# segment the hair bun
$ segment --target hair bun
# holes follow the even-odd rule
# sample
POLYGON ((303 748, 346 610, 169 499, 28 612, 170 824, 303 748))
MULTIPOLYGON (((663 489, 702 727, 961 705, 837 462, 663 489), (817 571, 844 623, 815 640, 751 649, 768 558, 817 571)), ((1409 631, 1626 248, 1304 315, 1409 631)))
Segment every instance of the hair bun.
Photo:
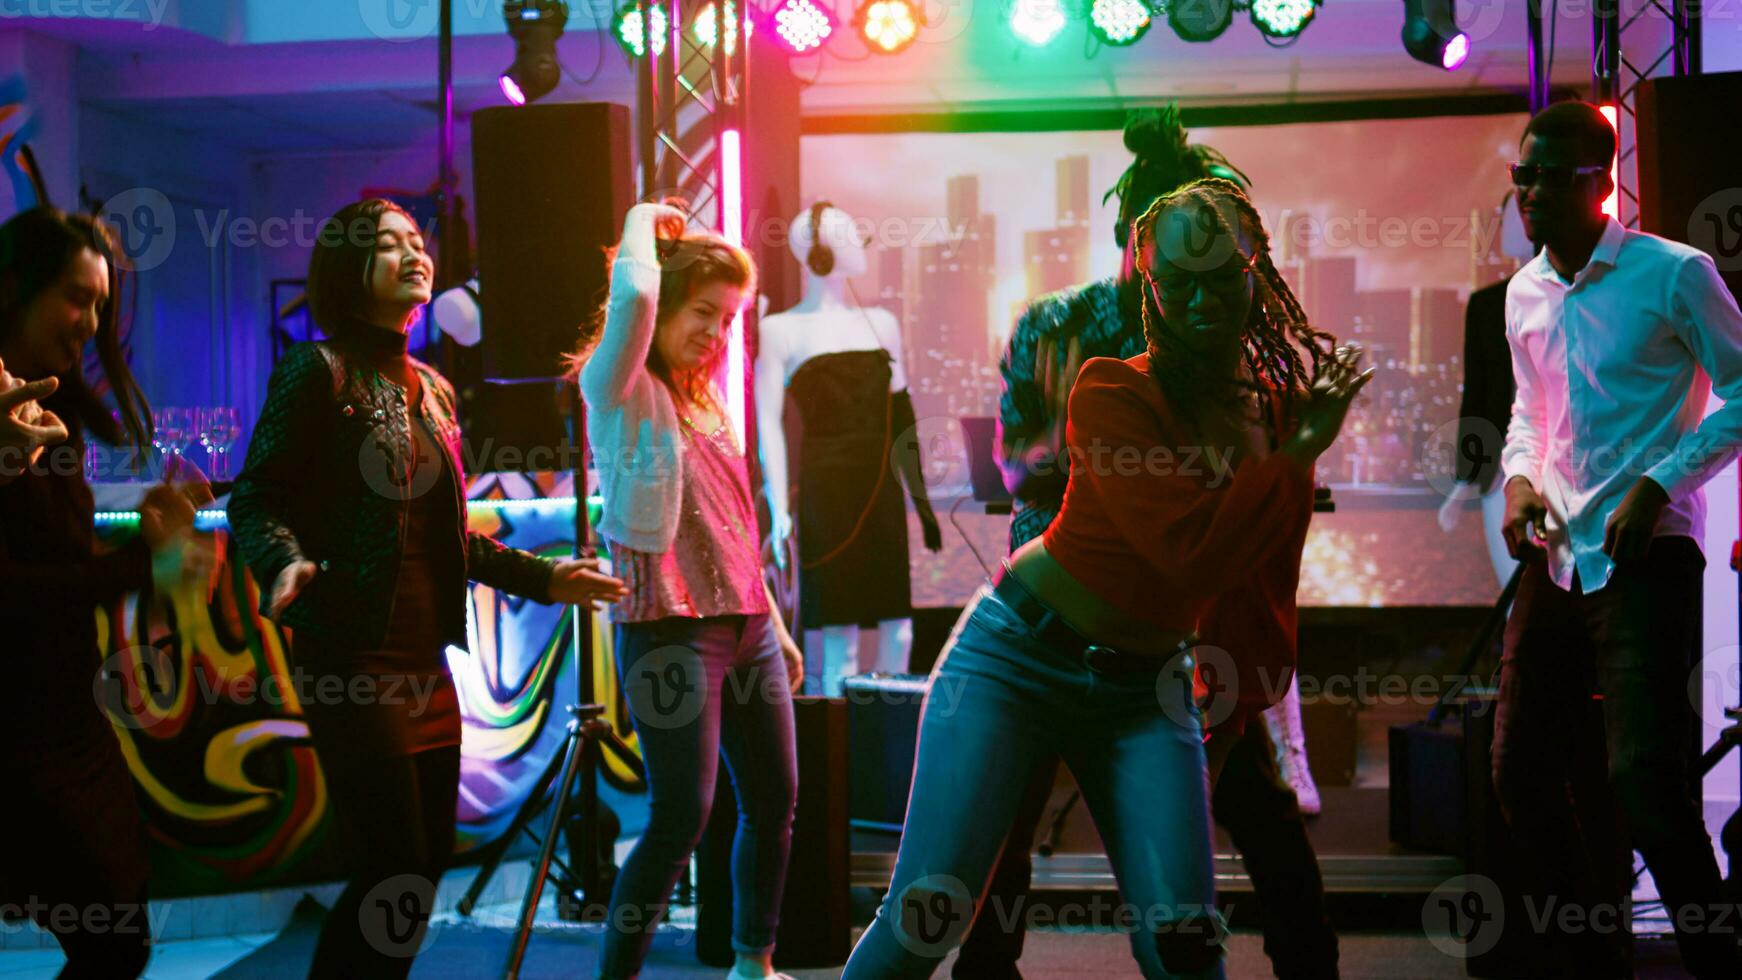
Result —
POLYGON ((1158 109, 1139 109, 1128 113, 1123 132, 1123 141, 1126 148, 1140 160, 1171 164, 1181 159, 1186 152, 1187 132, 1181 124, 1177 106, 1171 103, 1158 109))

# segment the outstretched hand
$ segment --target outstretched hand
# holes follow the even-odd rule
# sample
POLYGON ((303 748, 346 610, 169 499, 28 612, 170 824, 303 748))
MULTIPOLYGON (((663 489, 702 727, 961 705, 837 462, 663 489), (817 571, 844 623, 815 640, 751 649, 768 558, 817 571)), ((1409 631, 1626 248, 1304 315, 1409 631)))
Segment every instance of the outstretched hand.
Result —
POLYGON ((583 606, 593 611, 597 611, 599 602, 614 602, 626 597, 629 592, 622 580, 599 572, 600 563, 597 557, 559 561, 553 565, 549 589, 552 601, 568 605, 583 606))
POLYGON ((27 382, 10 374, 0 361, 0 484, 18 476, 24 467, 37 461, 46 447, 65 441, 69 435, 67 428, 53 412, 42 408, 38 402, 57 391, 59 381, 53 376, 33 382, 27 382))

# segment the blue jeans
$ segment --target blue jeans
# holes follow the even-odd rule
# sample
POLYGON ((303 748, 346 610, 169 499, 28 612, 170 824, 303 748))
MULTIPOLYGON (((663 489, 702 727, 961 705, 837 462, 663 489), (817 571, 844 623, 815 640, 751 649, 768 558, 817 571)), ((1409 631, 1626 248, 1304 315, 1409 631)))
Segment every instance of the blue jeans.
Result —
POLYGON ((1144 977, 1222 978, 1223 923, 1214 906, 1213 856, 1201 718, 1191 696, 1191 661, 1180 656, 1158 671, 1122 676, 1097 673, 1037 642, 1030 628, 986 588, 968 606, 933 673, 922 716, 913 784, 892 882, 872 924, 860 939, 843 974, 844 980, 926 977, 961 939, 976 914, 1018 917, 1025 908, 978 907, 1025 788, 1038 765, 1055 754, 1071 769, 1110 858, 1123 900, 1113 918, 1127 932, 1144 977))
POLYGON ((718 762, 723 752, 737 797, 740 815, 732 853, 734 950, 757 955, 773 949, 788 862, 797 788, 797 760, 792 703, 784 659, 770 619, 764 614, 618 624, 615 631, 618 671, 647 770, 651 810, 646 829, 626 861, 614 885, 598 976, 614 979, 636 976, 675 886, 703 834, 715 792, 718 762))

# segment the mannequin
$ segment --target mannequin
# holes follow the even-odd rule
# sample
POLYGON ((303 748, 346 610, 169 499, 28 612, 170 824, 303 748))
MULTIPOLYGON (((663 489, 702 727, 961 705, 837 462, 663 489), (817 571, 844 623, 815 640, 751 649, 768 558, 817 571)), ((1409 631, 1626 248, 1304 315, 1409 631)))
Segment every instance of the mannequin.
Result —
POLYGON ((783 569, 795 521, 789 502, 788 450, 781 417, 789 387, 805 427, 797 522, 802 625, 806 628, 806 690, 839 697, 846 677, 860 671, 859 623, 875 620, 879 625, 878 647, 870 671, 906 672, 912 639, 906 515, 898 475, 919 514, 929 550, 941 548, 941 535, 924 489, 916 452, 894 452, 914 428, 897 321, 886 309, 861 307, 850 295, 849 280, 866 272, 868 258, 848 215, 822 200, 792 222, 789 246, 805 268, 804 297, 795 307, 761 320, 756 373, 758 435, 776 559, 783 569))
MULTIPOLYGON (((1471 314, 1466 325, 1464 404, 1459 408, 1462 419, 1479 418, 1489 423, 1483 442, 1504 438, 1512 397, 1510 350, 1505 346, 1503 313, 1506 279, 1477 291, 1470 299, 1471 314)), ((1466 500, 1480 498, 1485 542, 1499 588, 1508 581, 1516 564, 1508 552, 1501 530, 1504 514, 1503 481, 1496 477, 1500 444, 1483 446, 1489 464, 1482 472, 1461 471, 1437 514, 1440 526, 1448 535, 1459 525, 1466 500)), ((1523 264, 1536 256, 1535 246, 1526 238, 1515 197, 1509 192, 1502 204, 1500 253, 1523 264)), ((1466 433, 1461 426, 1458 443, 1464 445, 1466 433)))

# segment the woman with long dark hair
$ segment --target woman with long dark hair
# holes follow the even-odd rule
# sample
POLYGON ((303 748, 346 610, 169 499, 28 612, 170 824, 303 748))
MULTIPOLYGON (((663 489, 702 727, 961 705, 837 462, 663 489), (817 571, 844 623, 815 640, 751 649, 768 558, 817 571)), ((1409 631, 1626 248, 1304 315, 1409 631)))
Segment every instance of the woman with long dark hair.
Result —
POLYGON ((430 296, 433 267, 418 226, 402 208, 382 198, 347 205, 322 225, 309 265, 308 294, 312 317, 331 340, 294 346, 277 365, 228 513, 239 547, 262 591, 262 610, 293 630, 292 657, 306 717, 350 861, 351 877, 322 929, 311 976, 405 976, 422 941, 437 884, 452 850, 460 767, 461 713, 444 651, 465 644, 467 580, 538 601, 587 606, 622 595, 621 582, 598 573, 595 559, 554 562, 508 548, 466 527, 463 462, 453 389, 436 371, 407 354, 407 335, 430 296))
POLYGON ((0 807, 0 837, 8 851, 0 862, 0 906, 23 911, 57 937, 67 957, 66 977, 133 977, 144 971, 150 947, 146 900, 149 868, 132 780, 114 730, 92 691, 103 691, 96 614, 129 592, 171 588, 198 562, 185 562, 195 506, 211 499, 203 488, 156 484, 140 506, 140 533, 114 550, 99 554, 95 539, 94 500, 83 467, 87 435, 131 451, 135 463, 152 443, 151 412, 121 353, 118 307, 122 276, 108 228, 92 218, 43 207, 20 213, 0 227, 0 428, 9 433, 0 457, 0 621, 5 623, 8 679, 0 688, 0 735, 12 758, 7 805, 0 807), (83 373, 83 351, 93 342, 120 415, 118 422, 83 373))
POLYGON ((1134 955, 1146 977, 1220 977, 1223 930, 1215 905, 1203 734, 1208 709, 1193 695, 1199 655, 1233 660, 1234 677, 1224 671, 1214 711, 1257 712, 1287 689, 1294 659, 1294 594, 1312 501, 1311 464, 1334 440, 1351 401, 1370 375, 1357 375, 1358 349, 1330 350, 1331 338, 1312 328, 1269 259, 1265 230, 1245 193, 1231 181, 1210 177, 1161 197, 1134 222, 1147 352, 1128 359, 1087 360, 1070 393, 1065 440, 1072 462, 1062 510, 1042 535, 1015 551, 997 581, 974 598, 935 669, 922 720, 914 780, 893 880, 879 914, 854 951, 844 977, 927 976, 967 929, 1032 767, 1055 752, 1072 771, 1108 851, 1124 902, 1115 918, 1130 929, 1134 955), (1213 654, 1195 647, 1199 630, 1227 651, 1213 654))
POLYGON ((614 607, 616 661, 648 772, 649 822, 615 882, 598 977, 614 980, 638 976, 656 925, 707 823, 721 754, 729 769, 741 813, 732 854, 734 977, 768 978, 788 859, 798 776, 791 691, 803 677, 802 657, 781 620, 763 582, 758 529, 744 454, 715 381, 725 357, 730 324, 754 291, 755 269, 749 254, 715 234, 687 231, 685 213, 667 205, 642 204, 630 210, 612 266, 609 300, 578 354, 589 435, 604 497, 600 533, 610 543, 613 569, 626 581, 630 595, 614 607))

